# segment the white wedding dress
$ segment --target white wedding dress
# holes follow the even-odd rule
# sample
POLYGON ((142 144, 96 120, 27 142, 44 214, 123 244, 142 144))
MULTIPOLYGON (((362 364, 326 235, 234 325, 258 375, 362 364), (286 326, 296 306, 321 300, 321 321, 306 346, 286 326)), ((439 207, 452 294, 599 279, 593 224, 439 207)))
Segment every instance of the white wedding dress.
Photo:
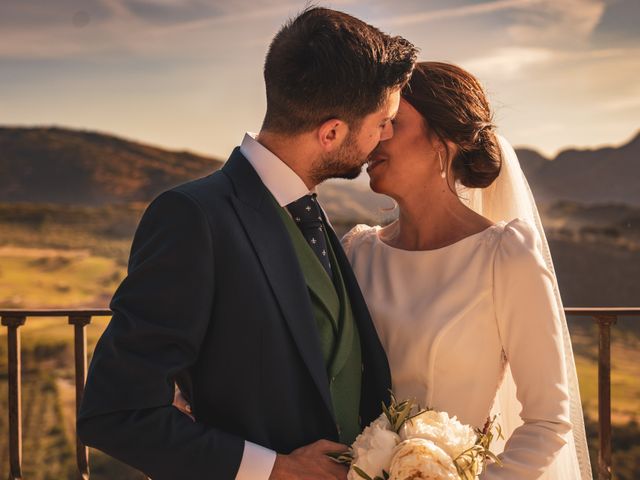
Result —
POLYGON ((533 204, 533 217, 500 219, 488 214, 487 194, 504 194, 505 181, 512 187, 514 174, 522 176, 515 154, 508 144, 503 143, 503 169, 495 190, 471 192, 470 204, 496 222, 493 226, 443 248, 424 251, 408 251, 389 246, 379 238, 380 227, 359 225, 344 236, 343 244, 370 310, 375 326, 388 356, 394 392, 399 400, 413 398, 422 406, 445 411, 467 424, 481 428, 490 415, 497 414, 508 441, 495 443, 491 450, 499 454, 504 466, 492 465, 479 477, 483 480, 511 479, 587 480, 591 475, 572 351, 547 245, 533 204), (486 195, 484 209, 478 207, 479 199, 474 194, 486 195))

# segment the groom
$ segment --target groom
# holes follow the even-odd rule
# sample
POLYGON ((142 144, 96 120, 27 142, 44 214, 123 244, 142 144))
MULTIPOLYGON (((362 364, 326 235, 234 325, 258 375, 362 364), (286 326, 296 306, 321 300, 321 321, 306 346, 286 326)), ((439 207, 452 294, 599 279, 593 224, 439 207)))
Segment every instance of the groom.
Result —
POLYGON ((257 480, 346 478, 346 469, 324 456, 353 441, 361 428, 380 414, 381 401, 387 401, 390 382, 388 364, 348 261, 316 198, 314 187, 331 177, 355 178, 372 150, 392 133, 390 121, 398 109, 400 88, 407 82, 415 63, 416 49, 401 37, 392 38, 348 14, 321 8, 310 8, 284 26, 273 39, 264 66, 268 109, 259 135, 247 135, 220 171, 169 190, 155 199, 144 213, 133 242, 127 275, 110 302, 114 314, 93 355, 77 426, 80 440, 139 469, 155 479, 257 480), (192 406, 193 420, 172 405, 175 381, 192 406))

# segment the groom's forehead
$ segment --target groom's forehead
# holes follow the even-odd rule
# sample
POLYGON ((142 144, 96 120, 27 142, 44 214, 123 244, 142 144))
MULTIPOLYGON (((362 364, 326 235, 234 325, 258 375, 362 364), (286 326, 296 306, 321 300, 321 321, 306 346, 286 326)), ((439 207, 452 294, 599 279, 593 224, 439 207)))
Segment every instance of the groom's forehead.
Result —
POLYGON ((387 116, 394 117, 397 113, 399 108, 401 96, 400 95, 400 90, 396 89, 391 92, 390 93, 386 100, 384 109, 387 116))

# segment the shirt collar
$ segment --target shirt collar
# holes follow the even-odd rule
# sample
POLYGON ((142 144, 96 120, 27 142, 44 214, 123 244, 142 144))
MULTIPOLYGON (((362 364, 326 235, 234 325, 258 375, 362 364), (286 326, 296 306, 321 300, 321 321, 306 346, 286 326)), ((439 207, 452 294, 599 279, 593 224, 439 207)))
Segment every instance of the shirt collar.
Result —
POLYGON ((286 164, 274 154, 256 140, 256 134, 247 132, 244 137, 239 150, 252 166, 266 187, 274 197, 280 206, 284 207, 294 201, 299 199, 305 195, 315 193, 315 189, 310 191, 300 177, 286 164))

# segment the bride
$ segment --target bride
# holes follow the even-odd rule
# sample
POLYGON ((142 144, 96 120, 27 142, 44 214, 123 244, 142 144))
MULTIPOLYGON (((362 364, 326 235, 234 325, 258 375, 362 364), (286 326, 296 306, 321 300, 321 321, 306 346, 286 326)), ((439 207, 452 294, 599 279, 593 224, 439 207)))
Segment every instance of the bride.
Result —
POLYGON ((448 412, 468 424, 481 428, 489 416, 497 413, 507 443, 494 446, 504 466, 490 465, 480 479, 552 479, 557 480, 592 479, 572 348, 548 246, 531 193, 511 146, 494 132, 490 109, 481 85, 471 74, 454 65, 429 62, 419 64, 404 94, 393 125, 394 137, 381 143, 371 157, 368 167, 371 189, 394 198, 399 208, 399 219, 384 227, 358 225, 342 239, 390 363, 394 392, 399 399, 414 398, 422 405, 448 412))

